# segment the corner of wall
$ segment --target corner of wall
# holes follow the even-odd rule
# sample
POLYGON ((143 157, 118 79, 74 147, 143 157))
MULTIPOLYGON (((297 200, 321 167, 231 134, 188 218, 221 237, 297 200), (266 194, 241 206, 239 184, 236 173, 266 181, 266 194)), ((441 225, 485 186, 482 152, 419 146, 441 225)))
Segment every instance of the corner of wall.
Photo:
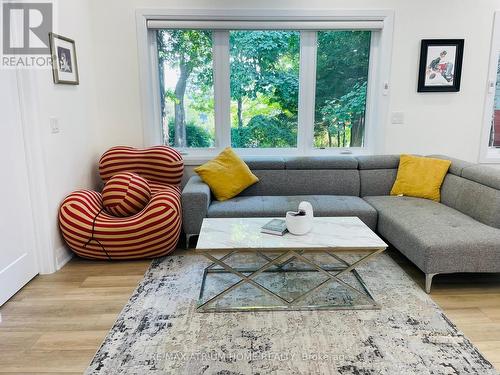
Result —
POLYGON ((55 250, 56 260, 56 271, 60 270, 60 269, 74 257, 73 253, 66 248, 65 246, 61 246, 55 250))

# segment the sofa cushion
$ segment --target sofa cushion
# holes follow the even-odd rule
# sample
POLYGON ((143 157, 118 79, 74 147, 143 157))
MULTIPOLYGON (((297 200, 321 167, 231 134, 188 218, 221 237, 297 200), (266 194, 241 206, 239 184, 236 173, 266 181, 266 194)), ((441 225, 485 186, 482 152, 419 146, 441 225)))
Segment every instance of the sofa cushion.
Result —
POLYGON ((491 167, 487 166, 479 165, 474 165, 463 169, 462 173, 462 177, 467 179, 495 189, 500 190, 500 171, 491 167))
POLYGON ((358 161, 358 170, 368 170, 391 169, 397 169, 399 165, 400 155, 366 155, 364 156, 357 156, 356 158, 358 161))
POLYGON ((286 212, 292 210, 297 210, 298 206, 301 201, 307 201, 311 203, 313 207, 315 216, 357 216, 372 229, 375 230, 377 219, 377 211, 359 197, 327 195, 299 195, 297 196, 239 196, 227 201, 221 202, 213 201, 208 210, 207 217, 284 217, 286 212))
POLYGON ((285 169, 285 161, 283 157, 278 156, 260 157, 257 156, 253 157, 244 157, 243 160, 251 170, 276 170, 285 169))
POLYGON ((240 195, 251 196, 263 196, 318 195, 344 195, 359 196, 359 174, 357 169, 347 170, 340 169, 338 170, 255 170, 251 171, 260 179, 258 183, 243 191, 240 195))
POLYGON ((400 155, 368 155, 364 156, 357 156, 359 173, 360 175, 360 196, 389 195, 396 179, 397 171, 400 159, 400 155))
POLYGON ((359 171, 360 177, 360 196, 370 196, 389 195, 392 188, 396 179, 397 173, 397 169, 366 169, 359 171))
POLYGON ((469 272, 498 272, 498 266, 500 262, 500 230, 483 224, 464 214, 443 204, 424 199, 408 197, 374 196, 363 198, 378 210, 378 231, 383 236, 394 246, 426 273, 469 272))
POLYGON ((451 164, 448 172, 457 176, 461 176, 464 169, 475 165, 475 164, 469 162, 454 158, 446 156, 447 155, 436 155, 432 154, 434 155, 427 155, 427 157, 451 161, 451 164))
POLYGON ((464 178, 449 173, 446 177, 442 186, 441 192, 442 198, 442 203, 472 217, 484 224, 500 229, 500 190, 495 189, 477 182, 464 178))
POLYGON ((358 169, 358 163, 357 159, 351 156, 317 156, 315 157, 289 157, 285 158, 285 168, 293 170, 318 170, 341 169, 358 169))

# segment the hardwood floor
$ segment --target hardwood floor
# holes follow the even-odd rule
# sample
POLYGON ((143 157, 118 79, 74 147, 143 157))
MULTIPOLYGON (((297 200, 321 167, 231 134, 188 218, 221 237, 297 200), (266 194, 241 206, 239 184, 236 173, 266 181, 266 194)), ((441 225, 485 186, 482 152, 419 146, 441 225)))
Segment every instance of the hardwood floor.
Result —
POLYGON ((84 371, 123 307, 150 264, 149 261, 120 262, 116 263, 104 262, 93 262, 75 258, 55 274, 38 276, 0 308, 1 319, 0 328, 0 373, 53 373, 80 374, 84 371))
MULTIPOLYGON (((60 271, 52 275, 38 276, 0 308, 0 373, 37 373, 82 374, 121 310, 149 265, 149 261, 117 262, 93 262, 75 258, 60 271)), ((445 275, 435 277, 432 297, 445 311, 447 315, 500 371, 500 274, 492 275, 445 275)), ((391 251, 393 257, 421 286, 424 282, 424 275, 397 252, 391 251)))

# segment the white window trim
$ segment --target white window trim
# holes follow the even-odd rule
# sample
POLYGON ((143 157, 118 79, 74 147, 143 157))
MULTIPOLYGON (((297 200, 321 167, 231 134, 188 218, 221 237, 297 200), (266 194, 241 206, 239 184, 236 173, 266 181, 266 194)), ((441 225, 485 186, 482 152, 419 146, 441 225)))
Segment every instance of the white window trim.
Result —
MULTIPOLYGON (((153 69, 156 59, 156 40, 149 31, 147 25, 151 20, 194 21, 218 20, 223 21, 284 21, 297 24, 304 21, 316 22, 320 24, 342 21, 345 25, 357 22, 366 28, 366 21, 378 21, 383 27, 377 32, 372 34, 372 43, 368 81, 367 106, 365 134, 365 144, 363 148, 337 148, 315 149, 309 146, 313 140, 315 77, 315 66, 311 66, 311 59, 301 59, 299 82, 299 103, 298 136, 296 148, 256 149, 236 149, 240 155, 264 156, 277 155, 326 155, 349 154, 356 155, 377 153, 383 148, 384 131, 389 109, 389 83, 392 49, 394 10, 321 10, 317 11, 297 10, 194 10, 137 9, 136 13, 140 86, 142 106, 143 136, 143 145, 148 146, 158 144, 162 139, 160 124, 158 69, 153 69)), ((230 111, 224 104, 230 95, 228 73, 227 63, 214 63, 214 80, 227 79, 227 85, 214 85, 217 95, 215 118, 216 147, 209 149, 189 149, 189 153, 184 156, 186 164, 198 164, 210 159, 230 144, 230 129, 221 125, 230 121, 230 111)), ((301 54, 311 54, 314 32, 302 31, 301 36, 301 54)), ((214 36, 214 54, 229 54, 229 46, 221 46, 223 40, 214 36)), ((213 59, 223 61, 230 59, 213 59)))
POLYGON ((500 54, 500 11, 496 11, 494 16, 490 58, 485 99, 485 105, 483 119, 483 128, 481 138, 480 163, 500 163, 500 148, 495 148, 489 147, 489 140, 491 128, 491 123, 493 116, 495 95, 495 91, 497 76, 497 70, 500 54))

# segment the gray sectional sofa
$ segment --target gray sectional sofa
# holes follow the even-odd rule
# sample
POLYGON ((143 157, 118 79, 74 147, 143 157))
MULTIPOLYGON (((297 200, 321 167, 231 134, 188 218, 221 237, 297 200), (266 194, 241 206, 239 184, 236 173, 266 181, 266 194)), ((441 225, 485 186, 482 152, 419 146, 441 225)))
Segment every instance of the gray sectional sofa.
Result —
POLYGON ((399 155, 382 156, 292 157, 271 157, 263 159, 244 159, 247 164, 260 181, 242 192, 239 196, 224 202, 214 200, 208 186, 197 176, 191 177, 182 191, 183 223, 187 241, 193 236, 198 234, 204 217, 282 217, 287 210, 294 210, 303 199, 312 203, 315 216, 357 216, 399 250, 426 274, 426 292, 430 292, 433 275, 444 273, 469 272, 500 272, 500 170, 473 164, 455 159, 437 155, 433 157, 451 160, 452 164, 441 189, 441 203, 418 198, 389 196, 390 191, 396 177, 399 160, 399 155))

